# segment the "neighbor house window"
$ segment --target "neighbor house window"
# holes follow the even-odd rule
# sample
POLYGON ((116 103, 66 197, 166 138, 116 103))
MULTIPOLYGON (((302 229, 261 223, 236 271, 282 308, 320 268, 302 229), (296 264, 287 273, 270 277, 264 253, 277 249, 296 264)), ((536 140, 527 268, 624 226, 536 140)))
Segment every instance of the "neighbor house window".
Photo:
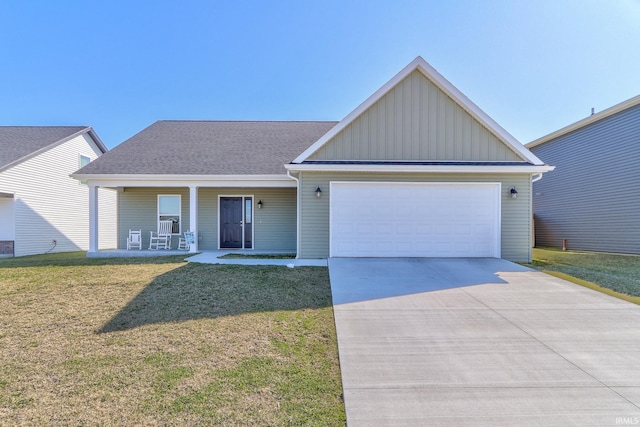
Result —
POLYGON ((173 222, 172 227, 172 234, 181 234, 181 195, 158 195, 158 229, 159 227, 159 221, 169 220, 173 222))
MULTIPOLYGON (((81 168, 89 164, 91 160, 89 157, 83 155, 79 155, 79 168, 81 168)), ((86 180, 81 180, 80 183, 82 184, 86 184, 86 180)))

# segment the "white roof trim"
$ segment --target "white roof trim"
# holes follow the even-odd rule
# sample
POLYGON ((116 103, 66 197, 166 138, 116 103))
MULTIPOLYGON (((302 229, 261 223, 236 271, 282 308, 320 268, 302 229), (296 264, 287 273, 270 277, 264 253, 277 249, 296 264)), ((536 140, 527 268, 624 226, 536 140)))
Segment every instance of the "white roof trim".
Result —
POLYGON ((617 113, 640 104, 640 95, 639 95, 615 105, 598 113, 576 122, 526 144, 526 148, 532 148, 576 130, 617 113))
POLYGON ((485 126, 503 142, 521 156, 525 160, 535 165, 544 165, 544 163, 526 148, 503 128, 499 125, 421 57, 418 56, 390 80, 350 113, 328 132, 295 159, 292 163, 301 163, 346 127, 366 110, 385 95, 402 80, 415 70, 418 70, 462 107, 468 113, 485 126))
POLYGON ((89 185, 104 187, 187 187, 191 186, 200 187, 296 187, 296 181, 286 175, 154 175, 132 174, 72 174, 71 177, 78 180, 84 180, 89 185))
POLYGON ((524 165, 520 166, 514 165, 490 165, 485 166, 477 165, 400 165, 342 164, 290 164, 285 166, 288 170, 297 171, 332 172, 384 172, 395 173, 399 172, 408 173, 414 172, 423 173, 472 173, 476 174, 485 173, 530 173, 534 174, 552 171, 556 167, 545 165, 524 165))

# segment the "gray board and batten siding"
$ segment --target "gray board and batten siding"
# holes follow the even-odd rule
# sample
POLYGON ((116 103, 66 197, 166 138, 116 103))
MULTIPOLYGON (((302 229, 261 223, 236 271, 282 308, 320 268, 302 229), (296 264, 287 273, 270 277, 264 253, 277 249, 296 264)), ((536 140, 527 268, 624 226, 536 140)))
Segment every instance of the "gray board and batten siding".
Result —
MULTIPOLYGON (((218 250, 218 196, 253 196, 254 216, 254 245, 256 250, 267 250, 296 252, 296 188, 199 188, 198 193, 198 233, 200 250, 218 250), (260 199, 263 203, 262 208, 258 209, 257 204, 260 199)), ((119 193, 119 225, 118 248, 125 248, 129 229, 143 229, 143 249, 148 248, 150 230, 156 231, 157 223, 157 194, 181 194, 182 232, 189 230, 189 189, 184 187, 157 188, 153 187, 128 187, 119 193)), ((175 237, 171 246, 175 249, 178 241, 175 237)))
POLYGON ((330 187, 330 181, 429 182, 498 182, 502 183, 501 202, 501 258, 513 261, 529 262, 531 258, 531 179, 530 174, 462 174, 424 173, 395 173, 301 172, 300 177, 301 216, 300 221, 300 258, 325 258, 329 257, 330 187), (518 191, 518 199, 512 199, 506 191, 514 185, 518 191), (317 199, 315 192, 316 187, 321 187, 322 197, 317 199))
POLYGON ((639 104, 529 149, 536 155, 556 167, 555 171, 545 174, 543 179, 533 184, 536 246, 561 248, 563 239, 567 240, 568 249, 621 253, 640 254, 640 108, 639 104))

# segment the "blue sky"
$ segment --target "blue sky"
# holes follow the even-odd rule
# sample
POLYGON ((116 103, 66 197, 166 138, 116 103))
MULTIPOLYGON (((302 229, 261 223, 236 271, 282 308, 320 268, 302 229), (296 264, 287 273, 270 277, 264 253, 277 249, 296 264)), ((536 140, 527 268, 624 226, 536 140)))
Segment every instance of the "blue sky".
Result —
POLYGON ((64 1, 0 0, 0 125, 91 125, 109 148, 118 144, 159 119, 225 120, 340 120, 419 54, 523 144, 589 115, 592 107, 600 111, 640 93, 640 0, 591 0, 335 1, 331 0, 265 1, 64 1))

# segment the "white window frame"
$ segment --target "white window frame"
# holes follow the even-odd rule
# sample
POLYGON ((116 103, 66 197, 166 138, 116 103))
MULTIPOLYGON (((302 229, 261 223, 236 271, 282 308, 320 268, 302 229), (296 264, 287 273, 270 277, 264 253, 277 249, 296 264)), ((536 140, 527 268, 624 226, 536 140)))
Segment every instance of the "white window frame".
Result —
POLYGON ((178 201, 179 211, 177 214, 162 214, 162 216, 169 216, 173 217, 178 216, 178 232, 171 235, 181 235, 182 225, 182 202, 180 194, 157 194, 157 213, 156 217, 157 227, 157 231, 159 228, 159 223, 161 215, 160 210, 160 197, 178 197, 178 201))
MULTIPOLYGON (((83 154, 79 154, 78 161, 79 169, 85 166, 91 162, 91 157, 83 154), (87 159, 88 160, 86 164, 83 164, 83 158, 87 159)), ((80 179, 79 184, 84 185, 86 185, 87 181, 85 180, 81 180, 80 179)))

